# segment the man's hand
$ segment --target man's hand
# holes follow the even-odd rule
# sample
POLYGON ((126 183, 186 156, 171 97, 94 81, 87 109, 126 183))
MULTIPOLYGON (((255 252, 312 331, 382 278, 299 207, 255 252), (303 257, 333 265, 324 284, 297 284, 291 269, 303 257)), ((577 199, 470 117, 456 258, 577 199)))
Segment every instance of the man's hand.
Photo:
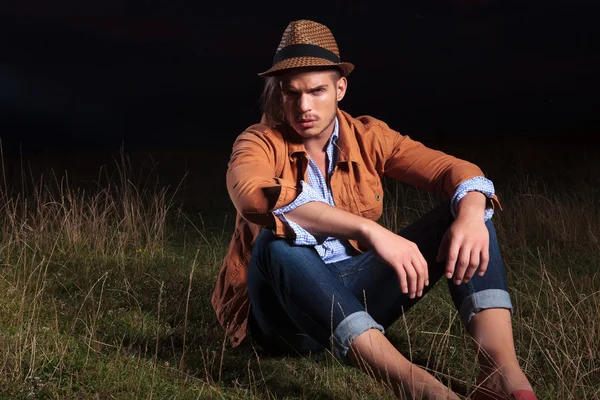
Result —
POLYGON ((489 259, 489 234, 483 218, 483 208, 475 203, 481 203, 481 193, 473 192, 468 194, 459 203, 459 212, 457 217, 443 237, 436 260, 440 262, 446 259, 445 274, 448 279, 452 278, 455 284, 467 283, 476 272, 481 276, 486 272, 489 259), (464 200, 464 207, 460 208, 464 200))
POLYGON ((422 296, 424 286, 428 286, 429 282, 427 263, 416 244, 388 230, 376 222, 329 205, 321 202, 309 202, 298 207, 286 214, 288 219, 293 221, 310 233, 318 236, 335 237, 349 239, 355 239, 367 245, 383 261, 392 267, 398 274, 402 292, 408 294, 412 299, 416 296, 422 296))
POLYGON ((372 224, 364 236, 372 251, 383 261, 395 269, 398 275, 402 292, 409 295, 410 299, 416 296, 422 296, 424 287, 429 285, 429 280, 427 263, 416 244, 392 232, 377 224, 372 224))

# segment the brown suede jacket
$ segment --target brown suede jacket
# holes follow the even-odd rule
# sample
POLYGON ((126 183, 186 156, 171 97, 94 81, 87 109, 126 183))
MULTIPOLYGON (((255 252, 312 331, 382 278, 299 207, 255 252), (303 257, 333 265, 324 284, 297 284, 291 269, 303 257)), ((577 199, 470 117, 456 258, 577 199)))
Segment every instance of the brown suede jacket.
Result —
MULTIPOLYGON (((301 138, 290 129, 273 130, 266 125, 262 122, 251 126, 238 136, 234 143, 226 177, 227 187, 231 199, 237 211, 235 229, 212 295, 212 303, 219 322, 225 329, 234 347, 240 344, 246 336, 250 302, 247 287, 247 268, 255 240, 263 226, 272 229, 276 236, 291 237, 295 234, 272 214, 273 210, 291 203, 301 191, 301 180, 307 181, 307 170, 308 158, 301 138)), ((480 168, 471 163, 429 148, 420 143, 389 128, 386 123, 369 116, 354 118, 344 111, 338 110, 337 115, 339 123, 338 158, 330 183, 336 207, 376 221, 382 215, 383 195, 382 177, 386 176, 418 187, 425 190, 444 194, 451 197, 462 182, 471 178, 484 175, 480 168)), ((366 250, 365 245, 350 239, 351 244, 359 253, 366 250)), ((492 207, 500 205, 496 196, 491 202, 492 207)))

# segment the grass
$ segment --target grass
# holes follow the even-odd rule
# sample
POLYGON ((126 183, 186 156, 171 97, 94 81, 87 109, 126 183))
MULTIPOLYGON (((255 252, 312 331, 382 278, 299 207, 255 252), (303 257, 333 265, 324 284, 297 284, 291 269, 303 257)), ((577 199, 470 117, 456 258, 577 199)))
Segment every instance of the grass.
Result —
MULTIPOLYGON (((191 186, 185 175, 167 185, 151 170, 143 173, 133 167, 125 154, 110 168, 100 168, 95 179, 74 186, 67 173, 38 175, 24 166, 19 179, 0 177, 0 350, 0 398, 98 399, 369 398, 389 398, 387 389, 355 369, 339 364, 329 353, 302 358, 267 357, 250 344, 232 350, 209 304, 214 282, 229 242, 233 221, 232 215, 196 212, 181 195, 191 186)), ((552 180, 521 167, 496 173, 495 183, 505 209, 494 217, 515 307, 514 328, 518 356, 541 399, 600 399, 600 249, 600 182, 587 162, 580 170, 560 171, 562 180, 552 180)), ((462 328, 444 284, 440 282, 414 309, 390 329, 390 338, 403 352, 463 395, 474 382, 478 372, 473 344, 462 328)), ((383 223, 394 230, 419 216, 435 203, 434 197, 400 184, 389 186, 383 223)))

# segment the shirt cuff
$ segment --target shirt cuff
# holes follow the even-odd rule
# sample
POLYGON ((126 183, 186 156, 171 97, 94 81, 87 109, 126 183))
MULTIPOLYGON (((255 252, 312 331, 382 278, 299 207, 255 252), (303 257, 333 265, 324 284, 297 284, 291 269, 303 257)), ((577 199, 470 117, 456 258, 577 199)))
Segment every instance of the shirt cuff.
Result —
MULTIPOLYGON (((492 181, 482 176, 477 176, 461 183, 456 190, 451 202, 451 212, 454 218, 456 218, 458 210, 457 209, 458 203, 468 192, 475 191, 481 192, 489 199, 493 198, 495 194, 495 189, 492 181)), ((492 218, 494 211, 492 207, 486 207, 484 214, 484 221, 487 221, 492 218)))
POLYGON ((272 211, 276 216, 294 232, 295 236, 293 240, 293 245, 316 245, 325 241, 326 237, 315 236, 310 233, 300 226, 286 217, 284 214, 298 207, 313 201, 320 201, 328 204, 317 191, 312 188, 309 184, 304 181, 301 181, 302 189, 301 193, 290 204, 272 211))

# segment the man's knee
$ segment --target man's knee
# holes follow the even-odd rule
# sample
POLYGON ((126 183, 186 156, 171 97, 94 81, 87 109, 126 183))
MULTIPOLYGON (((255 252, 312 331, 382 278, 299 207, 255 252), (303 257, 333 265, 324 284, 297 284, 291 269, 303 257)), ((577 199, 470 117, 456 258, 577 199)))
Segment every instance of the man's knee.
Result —
POLYGON ((301 246, 297 246, 291 243, 289 239, 279 237, 273 234, 271 230, 265 228, 259 234, 255 242, 252 255, 253 261, 257 262, 259 268, 271 268, 285 263, 287 269, 292 269, 296 264, 300 264, 304 261, 316 255, 315 250, 311 247, 301 246))
POLYGON ((253 257, 261 257, 259 258, 278 256, 287 252, 291 246, 288 240, 276 236, 270 229, 264 228, 260 232, 255 241, 253 248, 253 257))

